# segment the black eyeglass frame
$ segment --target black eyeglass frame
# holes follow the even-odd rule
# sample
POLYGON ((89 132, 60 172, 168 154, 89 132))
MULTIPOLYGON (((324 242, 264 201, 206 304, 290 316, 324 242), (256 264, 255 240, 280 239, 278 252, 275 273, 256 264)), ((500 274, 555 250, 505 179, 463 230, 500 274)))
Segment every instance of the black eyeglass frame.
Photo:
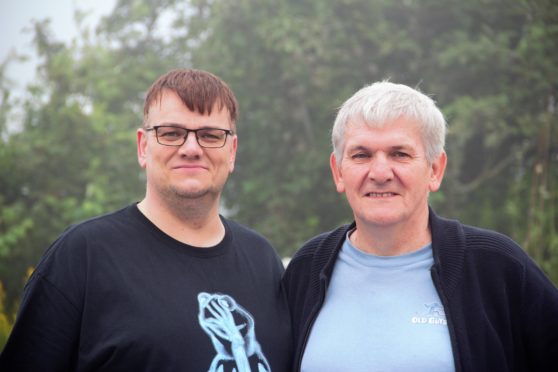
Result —
POLYGON ((206 127, 195 129, 189 129, 184 127, 173 125, 157 125, 149 128, 144 128, 145 132, 155 131, 156 140, 160 145, 172 147, 180 147, 185 143, 190 132, 193 132, 195 137, 196 141, 200 147, 205 148, 220 148, 224 147, 227 141, 227 137, 234 135, 234 131, 229 129, 218 128, 210 127, 206 127), (183 140, 180 144, 173 144, 161 143, 159 140, 158 128, 171 128, 178 129, 186 131, 183 140), (198 131, 202 131, 205 130, 218 130, 224 132, 225 136, 222 145, 218 146, 210 146, 202 145, 198 136, 198 131))

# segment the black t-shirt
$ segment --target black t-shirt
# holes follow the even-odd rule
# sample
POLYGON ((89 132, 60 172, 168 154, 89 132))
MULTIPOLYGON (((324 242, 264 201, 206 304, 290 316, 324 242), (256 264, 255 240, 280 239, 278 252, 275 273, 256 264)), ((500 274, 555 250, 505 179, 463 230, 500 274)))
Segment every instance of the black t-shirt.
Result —
POLYGON ((275 251, 261 235, 222 217, 226 231, 224 240, 216 246, 208 248, 195 248, 179 242, 162 232, 139 211, 135 204, 114 213, 93 219, 70 228, 48 249, 26 287, 15 326, 0 359, 0 370, 5 371, 214 371, 289 371, 291 352, 290 320, 280 283, 283 267, 275 251))

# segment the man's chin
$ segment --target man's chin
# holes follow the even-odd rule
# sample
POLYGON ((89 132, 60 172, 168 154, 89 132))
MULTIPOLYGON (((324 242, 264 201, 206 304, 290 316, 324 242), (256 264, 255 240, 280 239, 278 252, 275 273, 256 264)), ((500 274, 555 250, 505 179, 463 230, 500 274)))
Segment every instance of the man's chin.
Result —
POLYGON ((192 200, 192 201, 201 199, 208 200, 218 199, 222 189, 216 185, 210 184, 206 184, 199 182, 185 182, 181 184, 174 184, 168 185, 160 190, 161 192, 167 199, 176 201, 176 202, 192 200))
POLYGON ((180 190, 173 190, 173 194, 175 198, 180 199, 198 199, 206 197, 212 194, 209 189, 198 189, 182 190, 178 189, 180 190))
POLYGON ((365 224, 372 225, 379 227, 383 226, 387 227, 391 225, 397 224, 401 220, 401 216, 391 213, 386 213, 382 214, 367 215, 361 216, 357 220, 359 219, 365 223, 365 224))

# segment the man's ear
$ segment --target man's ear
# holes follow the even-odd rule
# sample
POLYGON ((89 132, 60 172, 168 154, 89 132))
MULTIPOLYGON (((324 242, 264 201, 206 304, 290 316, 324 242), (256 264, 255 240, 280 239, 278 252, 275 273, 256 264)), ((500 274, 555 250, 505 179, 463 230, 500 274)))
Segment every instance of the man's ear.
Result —
POLYGON ((445 171, 447 163, 447 156, 444 150, 441 155, 432 162, 431 167, 431 179, 429 185, 429 190, 432 192, 438 191, 441 185, 445 171))
POLYGON ((234 170, 236 156, 237 148, 237 144, 238 138, 236 134, 232 136, 232 145, 230 150, 229 167, 229 173, 232 173, 234 170))
POLYGON ((337 192, 341 193, 345 192, 345 187, 342 175, 342 172, 340 164, 338 164, 334 154, 333 151, 330 156, 330 166, 333 178, 336 188, 337 192))
POLYGON ((142 168, 146 168, 146 167, 147 159, 146 161, 147 155, 146 153, 147 149, 147 133, 143 128, 139 128, 136 133, 138 162, 139 164, 142 168))

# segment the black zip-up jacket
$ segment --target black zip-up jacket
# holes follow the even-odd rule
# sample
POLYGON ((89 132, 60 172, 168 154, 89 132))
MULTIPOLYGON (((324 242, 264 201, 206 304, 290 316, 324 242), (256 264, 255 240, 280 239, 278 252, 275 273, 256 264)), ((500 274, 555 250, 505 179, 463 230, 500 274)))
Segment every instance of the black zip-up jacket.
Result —
MULTIPOLYGON (((432 279, 443 304, 447 319, 456 372, 558 371, 558 290, 538 267, 517 244, 507 237, 495 232, 464 225, 454 220, 443 219, 430 210, 429 222, 432 233, 432 244, 434 263, 431 269, 432 279)), ((303 353, 312 326, 323 304, 336 259, 348 231, 355 227, 354 223, 314 237, 299 250, 288 265, 283 281, 288 296, 296 348, 293 370, 299 372, 303 353)))

